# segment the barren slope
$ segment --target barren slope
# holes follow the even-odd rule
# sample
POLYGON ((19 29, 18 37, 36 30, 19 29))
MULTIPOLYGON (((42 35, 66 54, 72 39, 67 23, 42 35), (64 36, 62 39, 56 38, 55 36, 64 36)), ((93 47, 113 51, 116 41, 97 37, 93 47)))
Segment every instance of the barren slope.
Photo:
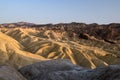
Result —
MULTIPOLYGON (((66 32, 68 31, 56 30, 50 30, 46 29, 26 28, 9 28, 11 29, 5 28, 1 28, 1 31, 4 33, 1 33, 2 35, 7 34, 4 36, 8 35, 8 36, 13 38, 17 41, 12 41, 18 46, 13 47, 10 48, 18 54, 16 55, 21 55, 22 57, 23 58, 19 57, 22 61, 18 63, 18 62, 19 61, 15 60, 17 64, 23 64, 21 65, 28 63, 28 64, 33 62, 33 59, 35 59, 38 57, 37 60, 42 59, 42 60, 44 59, 39 56, 41 56, 47 59, 60 59, 58 58, 66 59, 66 58, 71 60, 74 64, 77 64, 85 67, 94 68, 98 66, 105 66, 111 64, 119 64, 120 62, 120 45, 118 44, 112 44, 108 43, 103 40, 99 40, 95 38, 90 36, 91 40, 81 39, 80 40, 76 33, 66 32), (24 47, 20 47, 21 44, 24 47), (31 57, 33 58, 32 60, 31 57), (16 49, 17 47, 17 51, 16 49), (71 35, 73 36, 70 36, 71 35), (27 61, 29 62, 26 62, 27 61)), ((12 46, 14 44, 8 39, 7 38, 7 43, 12 43, 10 45, 12 46)), ((15 54, 14 57, 15 55, 14 59, 18 59, 15 54)), ((7 54, 12 54, 8 52, 7 52, 7 54)), ((0 41, 2 43, 5 41, 0 41)), ((12 61, 14 61, 13 58, 12 61)))
POLYGON ((6 35, 1 32, 0 33, 0 64, 11 64, 17 68, 24 66, 28 64, 30 64, 37 61, 43 60, 46 59, 40 56, 35 55, 29 52, 24 51, 24 47, 18 42, 14 39, 13 38, 6 35))

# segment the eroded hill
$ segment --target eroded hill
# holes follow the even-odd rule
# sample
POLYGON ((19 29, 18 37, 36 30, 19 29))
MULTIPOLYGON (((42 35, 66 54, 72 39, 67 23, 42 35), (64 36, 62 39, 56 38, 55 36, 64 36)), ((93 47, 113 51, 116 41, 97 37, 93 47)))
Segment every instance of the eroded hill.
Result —
POLYGON ((52 59, 60 59, 58 58, 65 59, 69 59, 75 64, 85 67, 91 68, 95 68, 99 66, 106 66, 112 64, 119 64, 120 62, 120 43, 119 45, 120 39, 120 33, 119 35, 120 29, 120 24, 111 24, 107 25, 89 24, 78 23, 62 24, 58 24, 54 25, 50 24, 45 25, 25 24, 21 24, 5 24, 0 26, 2 26, 0 34, 0 45, 1 45, 0 49, 1 53, 0 54, 4 56, 0 56, 1 60, 0 63, 8 63, 12 64, 16 67, 21 67, 38 61, 52 59))

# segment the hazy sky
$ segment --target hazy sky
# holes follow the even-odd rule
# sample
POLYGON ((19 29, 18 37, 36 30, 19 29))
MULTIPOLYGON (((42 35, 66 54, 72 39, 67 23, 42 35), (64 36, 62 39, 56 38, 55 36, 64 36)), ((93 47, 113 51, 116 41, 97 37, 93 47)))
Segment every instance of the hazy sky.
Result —
POLYGON ((77 22, 94 23, 107 23, 116 22, 116 23, 120 22, 120 0, 0 0, 0 23, 17 22, 23 21, 27 22, 40 23, 54 23, 71 22, 77 22))

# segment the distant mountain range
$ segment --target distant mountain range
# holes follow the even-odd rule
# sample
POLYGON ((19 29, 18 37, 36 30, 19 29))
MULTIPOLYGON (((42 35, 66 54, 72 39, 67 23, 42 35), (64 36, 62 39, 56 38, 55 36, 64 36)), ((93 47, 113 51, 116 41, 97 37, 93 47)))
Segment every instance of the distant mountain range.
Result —
MULTIPOLYGON (((0 24, 0 27, 9 28, 18 28, 16 27, 25 28, 35 28, 40 29, 53 30, 57 30, 66 31, 68 32, 77 34, 77 36, 82 37, 82 38, 86 36, 86 39, 88 36, 90 40, 90 36, 92 36, 98 39, 103 40, 107 42, 115 44, 113 43, 120 43, 120 34, 119 36, 120 30, 120 23, 118 23, 104 24, 100 25, 95 23, 91 24, 79 23, 74 22, 70 23, 66 23, 54 24, 41 24, 43 25, 31 23, 25 22, 17 22, 19 23, 14 23, 0 24)), ((74 34, 70 35, 73 36, 73 35, 74 34)))
POLYGON ((17 23, 5 23, 0 25, 2 27, 17 27, 28 26, 32 26, 37 24, 25 22, 19 22, 17 23))

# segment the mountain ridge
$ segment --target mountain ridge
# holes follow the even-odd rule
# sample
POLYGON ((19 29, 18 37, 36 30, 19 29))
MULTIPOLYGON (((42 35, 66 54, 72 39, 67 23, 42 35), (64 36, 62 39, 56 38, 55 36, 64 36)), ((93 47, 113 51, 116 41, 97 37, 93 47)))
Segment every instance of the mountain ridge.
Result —
POLYGON ((1 24, 0 26, 4 28, 30 28, 42 30, 48 30, 65 31, 71 34, 69 36, 73 37, 74 36, 73 32, 74 33, 79 37, 82 38, 80 37, 84 38, 85 37, 90 39, 91 35, 92 36, 100 40, 103 40, 109 43, 114 43, 112 44, 119 43, 120 43, 120 34, 119 36, 120 30, 120 23, 112 23, 105 25, 107 24, 103 25, 105 24, 100 25, 95 23, 91 24, 79 23, 74 22, 72 23, 68 23, 52 24, 46 24, 40 25, 36 24, 38 25, 32 23, 22 22, 18 22, 20 23, 7 24, 5 26, 1 24), (21 23, 23 25, 15 25, 18 24, 21 23), (29 25, 30 24, 32 25, 29 25))

